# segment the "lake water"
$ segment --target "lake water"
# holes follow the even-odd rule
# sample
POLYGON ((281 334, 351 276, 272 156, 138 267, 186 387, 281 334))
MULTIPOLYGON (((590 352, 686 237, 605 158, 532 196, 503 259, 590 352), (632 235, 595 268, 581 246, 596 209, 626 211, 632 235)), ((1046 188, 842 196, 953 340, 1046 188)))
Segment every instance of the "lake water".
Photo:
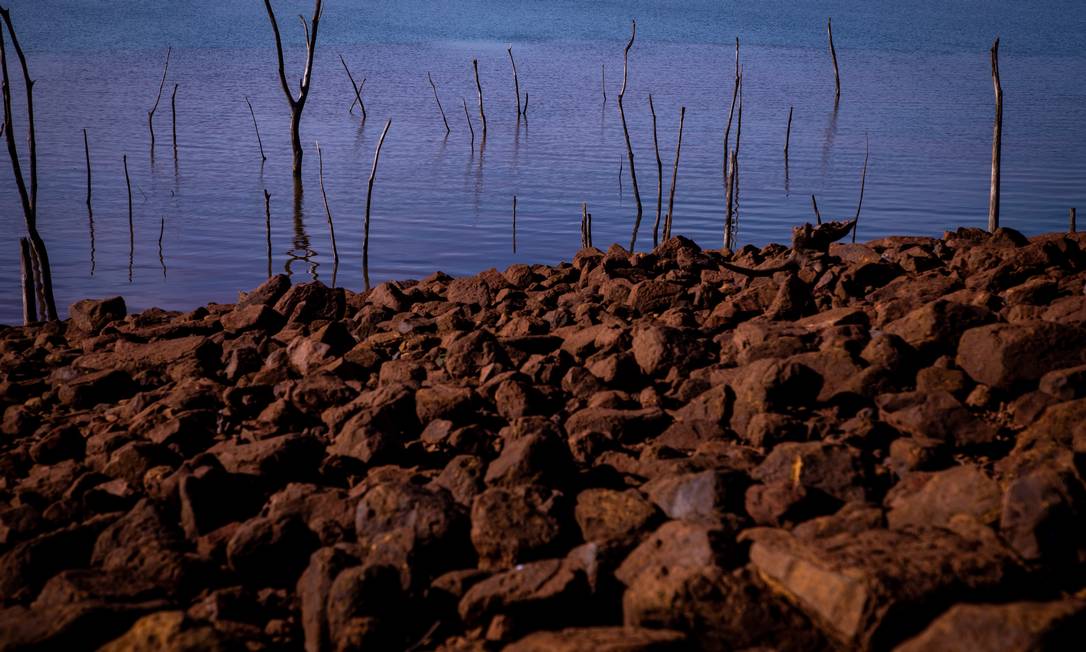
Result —
MULTIPOLYGON (((261 2, 254 0, 8 0, 35 79, 39 159, 39 224, 52 258, 58 305, 89 296, 125 295, 132 310, 153 306, 186 309, 211 301, 231 301, 269 273, 263 190, 271 192, 271 270, 330 282, 333 270, 330 239, 319 183, 315 141, 324 151, 325 182, 340 254, 337 284, 361 289, 362 215, 375 144, 386 119, 392 119, 373 194, 369 273, 374 281, 424 276, 438 269, 458 275, 511 264, 568 261, 579 246, 581 203, 589 202, 596 246, 629 242, 635 211, 617 104, 630 17, 639 20, 625 100, 645 213, 637 248, 650 249, 657 183, 648 93, 656 104, 666 205, 681 105, 686 116, 674 211, 674 231, 719 248, 723 221, 722 140, 731 94, 735 36, 742 40, 744 92, 739 243, 788 241, 791 226, 812 219, 809 196, 816 193, 823 216, 846 217, 854 213, 867 138, 870 160, 859 235, 862 240, 888 234, 939 234, 945 229, 986 224, 993 104, 988 49, 998 34, 1005 99, 1002 223, 1029 233, 1065 229, 1069 207, 1086 203, 1086 2, 945 1, 941 0, 797 3, 785 0, 648 2, 452 2, 327 0, 319 34, 312 90, 301 128, 306 152, 301 205, 295 206, 291 179, 287 105, 277 80, 273 37, 261 2), (146 115, 155 99, 167 46, 173 50, 164 97, 156 115, 157 150, 152 161, 146 115), (338 59, 342 53, 358 79, 365 78, 366 124, 347 111, 354 94, 338 59), (824 24, 832 15, 843 94, 837 108, 824 24), (86 204, 83 128, 89 135, 93 174, 93 258, 86 204), (508 47, 513 46, 523 92, 529 95, 528 120, 517 121, 508 47), (471 60, 478 57, 488 123, 486 146, 482 147, 471 60), (126 153, 132 182, 135 244, 130 276, 127 196, 122 161, 126 153), (435 79, 452 131, 447 138, 425 73, 435 79), (178 158, 171 144, 170 95, 177 83, 178 158), (262 165, 245 97, 256 111, 268 160, 262 165), (789 107, 795 108, 787 173, 782 149, 789 107), (512 196, 518 198, 516 254, 512 249, 512 196), (471 148, 463 106, 466 98, 477 145, 471 148), (601 99, 601 65, 606 68, 607 103, 601 99)), ((0 176, 0 323, 20 321, 17 242, 24 225, 7 157, 0 176)), ((300 77, 305 47, 296 14, 312 12, 312 2, 276 0, 291 79, 300 77)))

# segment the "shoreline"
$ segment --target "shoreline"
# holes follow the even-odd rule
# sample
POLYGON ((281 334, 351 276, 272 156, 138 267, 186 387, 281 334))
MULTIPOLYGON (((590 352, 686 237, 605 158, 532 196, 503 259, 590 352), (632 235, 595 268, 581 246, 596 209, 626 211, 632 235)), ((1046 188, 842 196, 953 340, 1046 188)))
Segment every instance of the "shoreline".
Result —
POLYGON ((1086 620, 1086 482, 1086 235, 1050 233, 1028 239, 1012 229, 960 229, 938 238, 890 237, 803 257, 785 245, 746 246, 728 257, 678 236, 649 253, 582 249, 569 264, 511 266, 454 279, 438 272, 415 282, 386 282, 363 294, 275 276, 234 303, 128 315, 122 298, 74 303, 69 321, 0 328, 0 648, 73 644, 125 648, 167 639, 182 647, 445 649, 707 649, 773 646, 779 649, 929 649, 967 641, 980 650, 1013 636, 1039 646, 1080 630, 1086 620))

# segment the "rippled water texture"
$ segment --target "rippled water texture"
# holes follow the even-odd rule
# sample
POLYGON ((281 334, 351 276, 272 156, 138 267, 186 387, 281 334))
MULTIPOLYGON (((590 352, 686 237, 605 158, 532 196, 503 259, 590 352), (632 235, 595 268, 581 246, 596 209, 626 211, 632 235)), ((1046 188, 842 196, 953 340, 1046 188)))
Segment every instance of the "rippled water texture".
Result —
MULTIPOLYGON (((1003 160, 1003 223, 1030 233, 1065 228, 1069 206, 1086 204, 1086 4, 1079 2, 737 2, 367 2, 328 0, 320 32, 312 92, 301 129, 306 153, 300 211, 293 204, 286 102, 277 82, 273 40, 262 4, 256 0, 147 1, 11 0, 14 21, 29 55, 36 91, 40 178, 39 222, 53 259, 58 305, 87 296, 125 295, 131 307, 189 308, 210 301, 230 301, 268 274, 263 190, 271 192, 272 270, 331 281, 331 246, 318 180, 315 141, 323 147, 326 185, 341 258, 337 283, 361 288, 361 220, 373 151, 384 121, 392 119, 374 190, 370 253, 373 280, 424 276, 438 269, 457 275, 518 262, 555 262, 572 257, 579 243, 581 202, 589 202, 597 245, 628 241, 635 212, 616 100, 630 17, 638 18, 626 103, 646 217, 637 247, 650 248, 657 179, 647 94, 656 103, 666 198, 674 156, 680 105, 687 108, 673 229, 709 247, 720 247, 723 215, 722 139, 731 92, 735 35, 743 41, 744 91, 739 242, 787 241, 792 224, 811 219, 810 194, 816 193, 824 216, 849 217, 855 209, 866 138, 870 139, 870 165, 859 233, 862 239, 893 233, 938 234, 946 228, 985 224, 993 105, 988 52, 993 36, 1002 36, 1001 71, 1006 97, 1003 160), (156 95, 167 46, 174 47, 164 98, 156 115, 157 150, 151 159, 146 115, 156 95), (347 111, 353 94, 337 55, 342 54, 365 83, 366 124, 347 111), (836 110, 824 22, 832 14, 844 92, 836 110), (471 58, 478 57, 489 127, 485 148, 481 146, 471 58), (86 203, 83 128, 88 130, 93 168, 94 253, 86 203), (128 208, 121 157, 127 152, 133 188, 135 249, 130 282, 128 208), (518 122, 506 46, 513 46, 529 119, 518 122), (446 137, 425 73, 434 76, 453 132, 446 137), (269 159, 262 166, 245 97, 253 103, 269 159), (178 160, 171 147, 170 95, 177 83, 178 160), (782 152, 789 106, 795 113, 788 169, 782 152), (517 253, 512 252, 512 196, 518 196, 517 253), (467 100, 477 145, 470 147, 462 100, 467 100), (601 65, 606 67, 607 103, 601 97, 601 65)), ((23 220, 7 160, 0 167, 0 323, 20 319, 17 246, 23 220)), ((277 0, 292 79, 300 76, 305 47, 296 14, 312 12, 312 2, 277 0)))

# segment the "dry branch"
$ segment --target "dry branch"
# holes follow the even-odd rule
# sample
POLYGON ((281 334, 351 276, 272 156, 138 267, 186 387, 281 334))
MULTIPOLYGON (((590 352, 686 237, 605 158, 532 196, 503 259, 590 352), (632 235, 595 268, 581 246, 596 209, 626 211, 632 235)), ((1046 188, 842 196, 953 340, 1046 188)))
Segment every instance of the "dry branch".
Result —
POLYGON ((471 137, 471 148, 474 153, 474 138, 475 140, 473 125, 472 125, 466 102, 466 98, 462 98, 466 120, 467 124, 468 124, 471 137))
POLYGON ((605 105, 607 100, 606 87, 605 64, 601 64, 601 89, 603 98, 603 102, 605 105))
MULTIPOLYGON (((361 90, 360 85, 356 84, 352 74, 342 54, 340 54, 339 58, 344 69, 350 81, 355 97, 355 101, 360 108, 362 113, 362 122, 364 123, 367 117, 367 112, 361 96, 361 90)), ((349 110, 353 110, 354 104, 352 104, 349 110)), ((363 79, 363 84, 366 82, 363 79)))
POLYGON ((91 258, 91 273, 93 276, 95 265, 95 240, 94 223, 92 203, 92 180, 91 163, 89 151, 89 142, 87 130, 83 129, 87 175, 87 189, 86 202, 88 213, 88 220, 90 236, 91 258))
POLYGON ((816 198, 813 193, 811 196, 813 210, 816 216, 817 224, 822 224, 822 219, 817 203, 816 198))
POLYGON ((3 29, 0 29, 0 68, 2 75, 4 136, 22 208, 33 259, 39 261, 36 282, 44 299, 42 308, 48 320, 57 320, 57 314, 53 292, 51 273, 47 249, 37 229, 37 159, 36 136, 33 90, 34 82, 30 75, 26 58, 13 26, 9 9, 0 7, 0 15, 9 35, 20 65, 25 90, 28 133, 29 185, 25 177, 17 148, 14 126, 6 45, 3 36, 3 29))
POLYGON ((128 207, 128 219, 130 242, 129 271, 129 281, 131 283, 134 258, 134 232, 133 207, 131 187, 131 183, 127 163, 127 155, 123 154, 123 164, 127 191, 128 207))
POLYGON ((518 117, 523 114, 523 110, 521 104, 519 89, 519 82, 516 65, 512 53, 511 45, 507 50, 510 60, 512 66, 513 78, 515 88, 515 92, 517 100, 517 113, 518 117))
POLYGON ((292 171, 295 178, 301 179, 303 152, 300 136, 300 121, 309 93, 312 78, 313 64, 319 24, 323 9, 322 0, 316 0, 310 27, 302 20, 306 35, 307 58, 299 89, 299 96, 295 97, 286 76, 282 42, 277 20, 269 0, 263 0, 273 30, 277 54, 278 72, 281 86, 287 100, 291 114, 290 126, 292 142, 293 162, 292 171))
POLYGON ((263 149, 258 124, 252 106, 246 95, 245 100, 251 113, 253 123, 262 159, 262 162, 267 160, 263 149))
POLYGON ((787 166, 787 161, 789 156, 790 142, 790 134, 794 107, 790 106, 787 124, 784 151, 785 160, 787 166))
POLYGON ((163 241, 165 221, 164 215, 160 220, 160 231, 158 239, 158 255, 164 278, 166 277, 166 267, 164 259, 163 246, 163 241))
POLYGON ((477 59, 473 59, 472 61, 478 96, 479 110, 482 127, 482 136, 485 141, 487 133, 487 125, 483 101, 483 93, 481 88, 481 84, 479 76, 477 59))
POLYGON ((997 38, 990 49, 992 77, 995 99, 995 112, 993 132, 990 192, 988 223, 988 231, 995 231, 999 226, 1000 200, 1001 150, 1001 138, 1003 115, 1003 92, 1000 80, 998 62, 999 39, 997 38))
POLYGON ((658 186, 656 216, 653 231, 653 247, 655 248, 658 244, 658 237, 662 211, 662 161, 660 155, 657 128, 657 120, 654 108, 653 99, 650 93, 648 97, 653 124, 653 138, 658 174, 658 186))
POLYGON ((827 28, 829 44, 834 70, 835 78, 835 105, 839 100, 841 91, 840 88, 840 78, 837 57, 834 44, 832 30, 832 24, 831 19, 827 18, 827 28))
POLYGON ((176 163, 178 158, 177 127, 176 98, 179 84, 175 84, 171 98, 172 131, 172 139, 174 159, 176 163))
POLYGON ((861 185, 857 208, 853 221, 852 242, 855 243, 856 239, 856 230, 858 226, 858 219, 860 215, 864 194, 866 175, 868 165, 869 153, 869 143, 866 142, 866 135, 865 137, 865 157, 861 179, 861 185))
POLYGON ((378 162, 382 147, 391 124, 391 118, 386 123, 382 132, 376 148, 368 184, 367 196, 364 220, 363 263, 363 268, 365 287, 366 291, 370 289, 370 283, 368 269, 368 256, 369 234, 373 187, 375 181, 378 162))
POLYGON ((628 74, 628 55, 636 37, 636 19, 632 23, 631 36, 624 50, 623 83, 618 98, 618 102, 629 162, 630 173, 636 205, 636 216, 630 243, 630 252, 634 250, 636 244, 637 236, 643 213, 643 209, 636 177, 634 158, 634 153, 624 112, 623 102, 627 86, 628 74))
POLYGON ((446 136, 451 132, 447 119, 440 101, 436 87, 429 72, 427 74, 428 79, 433 91, 434 96, 446 130, 446 136))
POLYGON ((150 145, 151 149, 151 157, 154 157, 155 140, 155 135, 153 127, 153 117, 159 105, 167 74, 172 50, 172 46, 168 49, 159 89, 154 104, 148 112, 148 123, 151 141, 150 145))
POLYGON ((325 209, 333 252, 334 268, 338 267, 339 261, 338 251, 334 229, 333 218, 330 207, 325 188, 323 170, 323 155, 319 143, 316 143, 319 163, 319 178, 324 207, 325 209))
POLYGON ((270 196, 266 188, 264 190, 266 218, 266 230, 267 252, 267 261, 268 265, 267 270, 267 275, 270 279, 272 275, 272 252, 271 229, 270 196))
POLYGON ((681 149, 684 122, 685 118, 685 106, 681 106, 680 122, 673 173, 669 195, 669 200, 667 216, 665 221, 664 238, 665 241, 671 238, 674 202, 681 149))

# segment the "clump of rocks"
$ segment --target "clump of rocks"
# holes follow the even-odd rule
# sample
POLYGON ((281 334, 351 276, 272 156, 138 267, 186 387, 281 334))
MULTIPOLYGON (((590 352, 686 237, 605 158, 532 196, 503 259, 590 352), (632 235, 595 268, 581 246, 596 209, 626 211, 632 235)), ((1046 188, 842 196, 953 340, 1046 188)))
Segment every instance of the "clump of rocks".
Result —
POLYGON ((1048 649, 1086 627, 1086 236, 963 229, 940 238, 900 237, 830 247, 828 255, 762 278, 735 269, 771 269, 792 258, 783 245, 710 252, 679 236, 649 253, 586 249, 559 266, 517 265, 455 280, 439 272, 419 281, 388 282, 362 294, 276 276, 230 305, 128 314, 122 298, 75 303, 67 321, 0 330, 0 649, 402 649, 622 651, 680 649, 1048 649))

